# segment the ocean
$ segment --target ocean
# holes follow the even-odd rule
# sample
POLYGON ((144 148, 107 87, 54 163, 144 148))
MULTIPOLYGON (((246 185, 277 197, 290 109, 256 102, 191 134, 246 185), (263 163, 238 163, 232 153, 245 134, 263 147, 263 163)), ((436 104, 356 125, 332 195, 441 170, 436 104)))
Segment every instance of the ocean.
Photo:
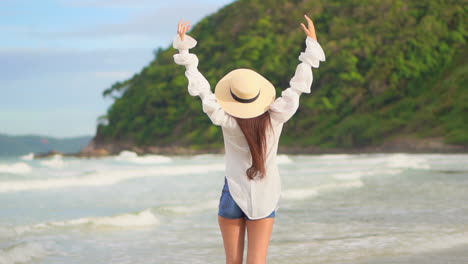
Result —
MULTIPOLYGON (((224 248, 217 220, 217 208, 224 180, 224 156, 217 154, 186 156, 137 155, 124 150, 120 155, 100 158, 75 158, 58 156, 42 159, 33 159, 31 154, 20 157, 0 157, 0 264, 27 263, 49 264, 100 263, 122 264, 127 263, 224 263, 224 248)), ((394 153, 396 154, 277 155, 283 190, 268 254, 268 263, 325 263, 329 264, 374 263, 468 263, 468 154, 414 154, 394 153)))

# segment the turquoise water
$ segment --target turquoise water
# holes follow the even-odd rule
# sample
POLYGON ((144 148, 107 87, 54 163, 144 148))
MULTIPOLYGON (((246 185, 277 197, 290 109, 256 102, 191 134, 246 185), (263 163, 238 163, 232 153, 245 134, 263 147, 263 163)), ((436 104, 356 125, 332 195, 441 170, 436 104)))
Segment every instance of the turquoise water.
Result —
MULTIPOLYGON (((218 263, 224 263, 224 250, 217 222, 217 207, 224 182, 224 155, 170 156, 148 156, 138 157, 127 151, 118 156, 86 159, 57 157, 35 160, 29 156, 0 158, 0 263, 218 263)), ((278 160, 282 179, 283 193, 269 250, 268 263, 326 263, 333 264, 364 263, 468 263, 468 154, 402 154, 337 155, 279 155, 278 160)))

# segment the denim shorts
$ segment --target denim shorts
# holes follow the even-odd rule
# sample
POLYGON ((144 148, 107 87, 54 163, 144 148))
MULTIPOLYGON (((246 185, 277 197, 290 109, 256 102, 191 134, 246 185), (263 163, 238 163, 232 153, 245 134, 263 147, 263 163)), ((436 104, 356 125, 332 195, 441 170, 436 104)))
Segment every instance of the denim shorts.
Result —
MULTIPOLYGON (((227 183, 227 179, 225 177, 225 181, 224 185, 220 199, 218 215, 223 217, 233 219, 242 218, 246 218, 249 220, 253 220, 249 218, 246 215, 236 203, 232 197, 229 191, 229 188, 227 183)), ((260 219, 269 218, 274 218, 275 216, 275 211, 274 211, 268 216, 260 219)), ((259 219, 254 219, 257 220, 259 219)))

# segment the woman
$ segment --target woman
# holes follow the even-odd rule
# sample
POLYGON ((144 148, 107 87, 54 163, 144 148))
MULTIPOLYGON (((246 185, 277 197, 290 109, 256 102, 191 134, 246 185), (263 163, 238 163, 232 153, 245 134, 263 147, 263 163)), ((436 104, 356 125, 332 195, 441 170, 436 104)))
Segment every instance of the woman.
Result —
POLYGON ((227 263, 242 263, 243 259, 245 229, 247 229, 248 240, 247 263, 265 263, 276 212, 279 207, 281 185, 276 159, 279 138, 284 123, 298 110, 300 93, 310 93, 312 81, 312 67, 319 68, 319 61, 325 61, 325 56, 321 47, 317 41, 313 22, 305 15, 309 27, 301 23, 302 28, 306 34, 306 50, 299 55, 300 63, 297 67, 294 77, 290 80, 290 87, 281 92, 281 96, 275 100, 275 88, 267 79, 250 69, 236 69, 228 73, 217 83, 214 95, 211 91, 210 85, 206 79, 198 70, 198 57, 187 51, 196 46, 197 41, 185 33, 190 29, 189 22, 182 23, 182 19, 178 25, 178 34, 174 40, 173 47, 179 50, 179 54, 174 55, 175 63, 186 66, 185 74, 189 82, 188 91, 191 96, 200 96, 203 110, 214 124, 222 127, 225 149, 226 174, 218 211, 218 220, 223 239, 227 263))

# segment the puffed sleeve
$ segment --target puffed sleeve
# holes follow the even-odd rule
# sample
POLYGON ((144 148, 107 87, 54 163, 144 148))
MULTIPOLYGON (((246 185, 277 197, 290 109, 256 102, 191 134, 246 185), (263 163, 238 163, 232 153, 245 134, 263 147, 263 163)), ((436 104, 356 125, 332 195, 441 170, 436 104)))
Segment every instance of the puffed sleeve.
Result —
POLYGON ((279 97, 270 105, 269 110, 271 117, 279 122, 283 123, 289 120, 297 110, 299 106, 299 98, 302 93, 310 93, 313 79, 312 68, 313 67, 318 69, 320 61, 325 61, 325 55, 319 43, 314 39, 308 36, 306 39, 306 48, 305 52, 301 52, 298 58, 302 62, 296 67, 295 74, 289 83, 290 87, 282 91, 281 96, 279 97))
POLYGON ((188 78, 188 91, 191 96, 199 96, 201 99, 203 112, 207 114, 213 124, 220 126, 233 128, 237 125, 237 121, 231 116, 224 111, 217 101, 216 97, 212 92, 208 80, 198 71, 198 57, 194 54, 189 52, 188 50, 196 46, 197 41, 188 35, 185 35, 183 42, 178 35, 177 35, 173 42, 173 48, 178 49, 180 54, 174 54, 174 60, 177 64, 186 66, 185 76, 188 78))

